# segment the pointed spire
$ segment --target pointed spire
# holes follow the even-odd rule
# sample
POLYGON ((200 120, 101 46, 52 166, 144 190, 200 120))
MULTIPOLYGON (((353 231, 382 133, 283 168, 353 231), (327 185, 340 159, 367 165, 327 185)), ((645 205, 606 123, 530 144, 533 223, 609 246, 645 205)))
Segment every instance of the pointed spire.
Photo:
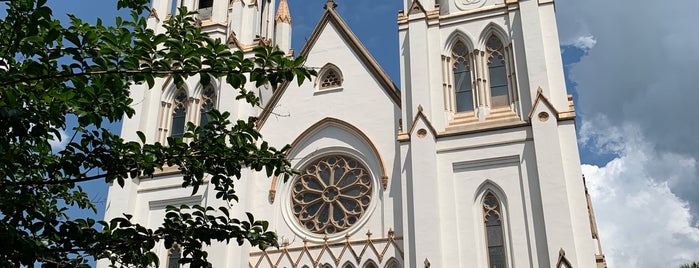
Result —
POLYGON ((332 0, 327 0, 327 2, 324 7, 327 10, 334 10, 337 6, 337 4, 332 0))
POLYGON ((275 22, 280 23, 286 23, 291 24, 291 17, 288 6, 287 0, 280 0, 279 6, 276 14, 275 21, 275 22))

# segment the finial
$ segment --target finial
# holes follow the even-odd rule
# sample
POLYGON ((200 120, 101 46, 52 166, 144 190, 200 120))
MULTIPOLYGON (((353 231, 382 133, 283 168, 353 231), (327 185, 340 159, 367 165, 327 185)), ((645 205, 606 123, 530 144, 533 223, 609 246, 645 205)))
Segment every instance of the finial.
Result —
POLYGON ((327 2, 324 7, 327 10, 332 10, 330 9, 334 10, 337 6, 337 4, 332 0, 327 0, 327 2))
POLYGON ((291 16, 290 14, 288 5, 287 0, 280 0, 279 6, 277 10, 277 13, 275 18, 275 22, 280 23, 284 23, 291 24, 291 16))

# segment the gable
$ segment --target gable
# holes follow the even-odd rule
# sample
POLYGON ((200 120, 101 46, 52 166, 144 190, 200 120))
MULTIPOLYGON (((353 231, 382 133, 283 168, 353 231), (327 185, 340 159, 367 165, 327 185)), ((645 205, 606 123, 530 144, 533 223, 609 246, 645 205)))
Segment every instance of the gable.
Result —
MULTIPOLYGON (((362 79, 373 82, 376 86, 371 88, 382 93, 382 98, 389 98, 398 109, 400 109, 400 93, 395 85, 341 18, 331 7, 327 9, 302 49, 299 56, 306 59, 305 66, 318 69, 329 63, 338 66, 343 73, 346 82, 352 79, 362 79), (351 73, 345 73, 348 69, 351 73), (365 73, 360 74, 356 71, 365 73)), ((278 103, 290 88, 298 88, 294 81, 282 85, 276 90, 269 101, 265 106, 274 109, 264 109, 261 113, 258 120, 258 129, 262 127, 279 104, 278 103)), ((310 84, 317 86, 318 78, 314 78, 312 82, 307 82, 299 88, 304 88, 310 84)))

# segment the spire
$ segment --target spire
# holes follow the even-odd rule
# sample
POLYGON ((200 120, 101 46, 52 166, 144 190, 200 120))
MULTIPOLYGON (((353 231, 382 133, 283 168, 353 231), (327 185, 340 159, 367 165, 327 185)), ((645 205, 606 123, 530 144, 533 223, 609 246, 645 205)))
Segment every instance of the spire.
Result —
POLYGON ((280 0, 279 6, 276 14, 275 21, 275 22, 280 23, 286 23, 291 24, 291 17, 288 6, 287 0, 280 0))
POLYGON ((327 0, 327 2, 324 7, 327 10, 334 10, 337 6, 337 4, 332 0, 327 0))

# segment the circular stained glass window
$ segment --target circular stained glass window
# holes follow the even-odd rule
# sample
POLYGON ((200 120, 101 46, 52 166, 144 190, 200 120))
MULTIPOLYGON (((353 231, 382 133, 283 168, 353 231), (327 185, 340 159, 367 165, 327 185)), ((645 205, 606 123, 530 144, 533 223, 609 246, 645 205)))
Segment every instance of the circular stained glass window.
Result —
POLYGON ((332 155, 324 157, 314 161, 304 167, 301 172, 292 183, 291 197, 292 211, 299 223, 309 231, 318 234, 325 234, 330 235, 344 231, 357 222, 364 214, 369 206, 372 196, 372 179, 366 168, 358 160, 345 156, 332 155))

